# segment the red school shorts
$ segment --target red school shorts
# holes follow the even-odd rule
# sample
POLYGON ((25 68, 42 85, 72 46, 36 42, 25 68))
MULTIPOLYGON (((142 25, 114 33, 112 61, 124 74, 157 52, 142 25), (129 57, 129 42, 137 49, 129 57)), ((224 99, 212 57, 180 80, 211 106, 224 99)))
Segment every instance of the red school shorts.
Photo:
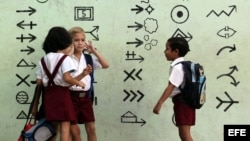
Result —
POLYGON ((195 125, 196 115, 195 111, 196 111, 195 109, 190 107, 189 105, 185 104, 181 96, 181 94, 177 94, 179 95, 174 96, 172 100, 174 104, 174 108, 173 106, 174 111, 176 126, 183 125, 191 125, 189 126, 195 125))
POLYGON ((71 94, 73 93, 77 93, 74 91, 70 91, 71 95, 71 99, 73 104, 74 110, 75 113, 77 118, 77 122, 74 123, 74 122, 71 124, 78 124, 76 123, 82 124, 88 122, 94 122, 95 120, 93 108, 93 103, 91 99, 86 95, 85 97, 79 97, 75 95, 71 94))

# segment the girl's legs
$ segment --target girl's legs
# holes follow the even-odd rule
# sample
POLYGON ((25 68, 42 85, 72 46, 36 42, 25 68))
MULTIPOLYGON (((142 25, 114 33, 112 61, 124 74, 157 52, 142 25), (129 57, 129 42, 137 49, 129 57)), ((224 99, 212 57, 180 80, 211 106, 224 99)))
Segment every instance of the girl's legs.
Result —
POLYGON ((81 138, 80 133, 80 129, 78 125, 79 124, 71 124, 70 130, 71 132, 71 137, 72 141, 82 141, 81 138))
POLYGON ((178 127, 179 131, 179 135, 181 139, 181 141, 193 141, 192 137, 191 136, 190 129, 191 131, 191 126, 187 125, 181 125, 179 126, 178 127))
POLYGON ((95 129, 95 123, 93 122, 86 122, 85 124, 85 128, 87 135, 88 141, 97 141, 97 139, 95 129))
POLYGON ((61 122, 60 123, 60 141, 70 141, 70 121, 63 121, 61 122))

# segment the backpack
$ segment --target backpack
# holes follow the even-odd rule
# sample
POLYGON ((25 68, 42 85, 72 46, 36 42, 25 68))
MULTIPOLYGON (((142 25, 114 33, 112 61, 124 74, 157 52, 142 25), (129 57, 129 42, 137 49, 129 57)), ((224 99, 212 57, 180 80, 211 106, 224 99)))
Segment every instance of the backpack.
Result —
POLYGON ((185 84, 183 88, 180 86, 181 91, 184 102, 191 106, 192 108, 199 109, 202 107, 206 100, 206 92, 205 94, 206 86, 206 75, 205 77, 203 66, 198 63, 196 63, 189 61, 181 61, 183 62, 179 62, 183 65, 184 77, 185 84))
MULTIPOLYGON (((94 101, 94 85, 93 87, 94 79, 94 69, 91 70, 93 71, 90 73, 91 80, 91 84, 90 89, 88 92, 88 97, 91 98, 92 102, 94 101)), ((85 57, 86 61, 86 63, 91 65, 92 68, 93 68, 93 63, 92 56, 88 54, 84 53, 83 53, 85 57)))

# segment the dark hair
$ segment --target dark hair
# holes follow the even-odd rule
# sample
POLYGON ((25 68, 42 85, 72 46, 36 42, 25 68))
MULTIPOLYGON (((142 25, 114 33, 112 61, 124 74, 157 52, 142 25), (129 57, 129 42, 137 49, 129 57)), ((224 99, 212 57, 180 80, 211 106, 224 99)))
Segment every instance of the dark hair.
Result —
POLYGON ((58 50, 62 50, 66 48, 72 43, 72 39, 70 35, 66 29, 62 27, 52 27, 49 31, 44 41, 43 46, 43 50, 44 50, 46 54, 50 52, 57 52, 58 50))
POLYGON ((180 57, 184 57, 187 53, 189 51, 190 51, 188 43, 186 39, 181 37, 172 37, 167 40, 167 41, 169 44, 172 50, 174 50, 178 49, 179 51, 179 55, 180 57))

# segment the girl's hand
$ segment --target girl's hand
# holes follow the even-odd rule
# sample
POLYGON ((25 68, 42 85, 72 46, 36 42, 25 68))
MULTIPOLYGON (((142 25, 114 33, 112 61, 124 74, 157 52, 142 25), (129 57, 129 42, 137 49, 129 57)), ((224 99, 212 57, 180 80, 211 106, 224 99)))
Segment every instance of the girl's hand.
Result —
POLYGON ((83 88, 85 87, 85 84, 83 82, 79 81, 78 82, 77 86, 79 86, 83 88))
POLYGON ((92 67, 89 63, 87 66, 83 71, 83 75, 85 76, 91 73, 93 69, 92 68, 92 67))

